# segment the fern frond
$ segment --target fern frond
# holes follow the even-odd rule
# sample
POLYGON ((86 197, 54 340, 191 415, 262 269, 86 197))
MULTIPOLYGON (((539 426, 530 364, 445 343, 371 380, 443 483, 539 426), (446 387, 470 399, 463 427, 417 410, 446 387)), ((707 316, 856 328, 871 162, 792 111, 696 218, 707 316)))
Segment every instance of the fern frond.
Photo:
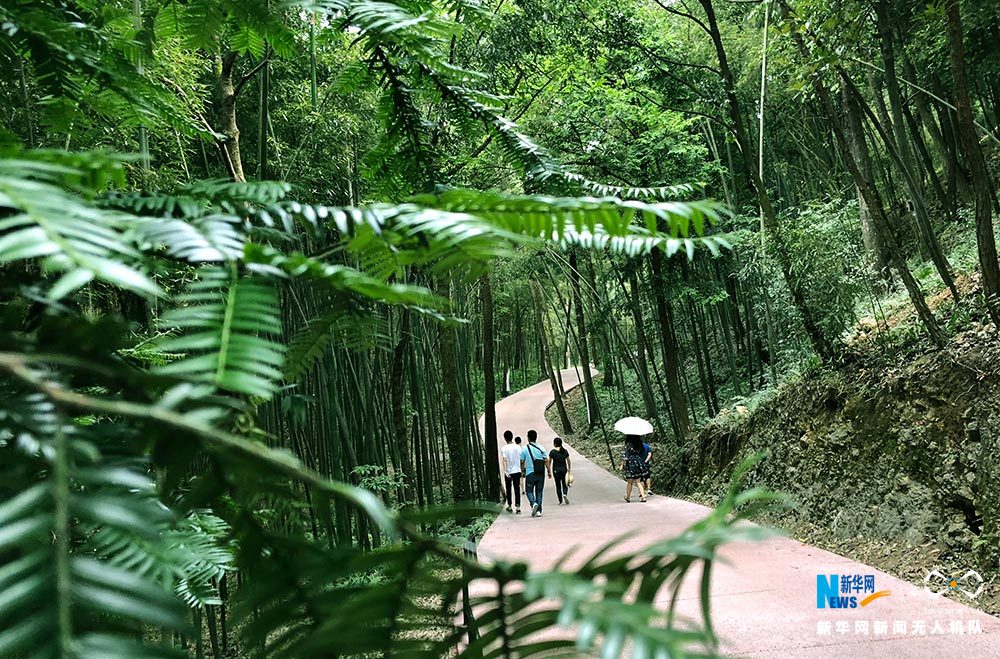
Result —
POLYGON ((163 246, 169 255, 193 263, 212 263, 238 260, 243 254, 245 236, 239 219, 230 215, 209 215, 192 219, 187 221, 160 219, 147 221, 139 227, 139 234, 145 239, 158 246, 163 246))
POLYGON ((143 577, 154 581, 176 594, 187 606, 200 608, 221 603, 214 583, 233 567, 233 554, 228 542, 229 525, 209 511, 193 511, 178 524, 163 525, 155 536, 138 535, 110 527, 96 528, 87 541, 87 550, 108 564, 133 571, 143 577))
POLYGON ((78 549, 87 533, 105 530, 153 539, 168 517, 166 509, 153 498, 151 484, 133 469, 105 458, 91 439, 107 432, 109 428, 82 428, 53 413, 50 402, 33 396, 8 396, 0 406, 0 437, 18 432, 17 443, 0 443, 0 573, 0 656, 70 656, 165 657, 162 649, 146 647, 135 634, 112 634, 110 630, 133 631, 152 624, 170 632, 186 630, 184 609, 171 592, 128 566, 113 565, 78 549))
POLYGON ((267 399, 276 391, 283 361, 284 345, 265 337, 281 335, 281 326, 276 293, 267 282, 259 279, 239 278, 233 273, 217 268, 202 268, 198 277, 176 301, 179 306, 164 314, 158 322, 162 328, 181 330, 182 334, 159 343, 158 348, 166 352, 187 353, 184 359, 153 369, 155 373, 185 377, 194 381, 209 382, 222 389, 267 399))
POLYGON ((223 179, 204 179, 180 186, 170 192, 143 191, 133 192, 111 192, 98 200, 100 205, 137 214, 194 219, 210 213, 217 213, 244 216, 258 209, 272 206, 286 197, 291 188, 287 183, 272 181, 235 182, 223 179))
POLYGON ((409 307, 417 311, 444 320, 444 316, 433 310, 447 308, 449 302, 423 287, 385 282, 346 265, 329 263, 297 253, 284 254, 271 247, 248 243, 245 252, 245 260, 254 271, 261 273, 281 273, 296 279, 321 283, 336 291, 357 296, 362 299, 409 307))
POLYGON ((9 215, 0 221, 0 264, 38 258, 46 271, 63 273, 49 291, 49 297, 57 301, 95 279, 142 294, 160 294, 160 289, 140 268, 142 260, 135 244, 135 229, 141 220, 133 216, 101 210, 51 182, 55 174, 72 175, 74 170, 37 161, 0 159, 0 209, 9 215))
POLYGON ((296 382, 331 345, 340 348, 352 350, 368 350, 378 347, 388 347, 390 337, 381 318, 373 313, 364 314, 350 308, 345 308, 333 301, 329 301, 331 308, 322 314, 307 321, 291 340, 285 362, 284 379, 286 383, 296 382))

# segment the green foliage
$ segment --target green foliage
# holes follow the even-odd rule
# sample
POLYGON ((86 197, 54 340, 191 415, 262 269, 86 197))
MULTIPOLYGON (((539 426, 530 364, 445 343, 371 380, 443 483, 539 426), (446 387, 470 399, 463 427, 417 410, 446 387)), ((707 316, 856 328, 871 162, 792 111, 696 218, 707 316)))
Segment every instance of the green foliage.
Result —
POLYGON ((813 307, 822 311, 820 319, 821 328, 831 341, 838 341, 858 321, 855 310, 860 299, 868 292, 865 282, 868 272, 857 266, 864 258, 856 225, 858 208, 856 203, 850 202, 845 204, 832 202, 823 204, 812 204, 798 209, 794 216, 784 222, 788 247, 796 254, 794 266, 796 272, 805 280, 810 281, 809 294, 813 307))
POLYGON ((157 345, 164 352, 187 353, 187 357, 154 369, 160 374, 184 377, 196 382, 209 382, 225 390, 263 398, 273 395, 282 373, 284 346, 270 338, 281 336, 281 325, 277 307, 277 294, 268 283, 252 279, 242 279, 224 269, 204 268, 183 294, 177 297, 178 307, 163 314, 160 319, 161 328, 181 330, 183 335, 165 339, 157 345))
MULTIPOLYGON (((240 595, 256 613, 245 631, 248 644, 280 656, 417 648, 434 657, 455 638, 450 609, 464 579, 441 574, 459 555, 414 531, 406 520, 386 511, 368 491, 316 475, 287 453, 255 444, 211 424, 231 418, 201 384, 260 401, 273 395, 282 379, 298 377, 337 334, 363 329, 350 320, 369 304, 443 303, 423 288, 385 281, 341 264, 252 242, 256 225, 268 228, 272 242, 288 243, 299 226, 344 240, 348 251, 364 255, 374 245, 391 248, 403 264, 458 270, 463 263, 484 263, 498 253, 496 242, 581 242, 588 232, 617 238, 616 248, 652 249, 669 239, 651 230, 661 220, 680 238, 691 228, 700 233, 717 214, 712 205, 626 202, 613 198, 576 200, 449 191, 395 207, 331 208, 283 201, 285 186, 234 186, 218 183, 186 187, 177 200, 162 194, 104 196, 96 206, 81 170, 44 164, 44 154, 28 154, 32 159, 0 164, 14 219, 6 224, 7 261, 40 261, 129 290, 133 282, 115 278, 115 258, 136 264, 129 272, 157 271, 157 279, 189 280, 159 316, 158 325, 169 332, 153 344, 160 355, 178 357, 152 367, 137 391, 118 384, 130 377, 114 360, 107 367, 91 367, 57 355, 57 372, 37 371, 15 352, 0 360, 8 373, 37 392, 5 406, 3 451, 16 457, 3 463, 19 474, 3 503, 4 548, 18 550, 3 568, 3 586, 31 607, 8 612, 12 630, 0 637, 0 648, 17 653, 44 635, 63 650, 137 656, 157 653, 117 634, 124 618, 166 629, 185 628, 178 596, 189 606, 202 607, 218 602, 212 583, 231 567, 227 534, 237 537, 237 563, 256 585, 240 595), (324 550, 321 543, 262 528, 239 513, 225 524, 209 515, 189 517, 178 527, 154 496, 150 481, 90 448, 84 437, 109 428, 130 437, 151 423, 166 424, 153 431, 154 453, 169 482, 178 482, 192 454, 164 442, 163 431, 197 438, 212 449, 204 456, 214 461, 244 512, 252 499, 266 494, 290 503, 296 500, 274 477, 303 479, 320 493, 364 509, 389 538, 402 533, 411 541, 370 553, 352 544, 324 550), (358 301, 342 314, 320 316, 293 349, 294 361, 285 368, 276 282, 285 279, 322 286, 358 301), (64 421, 65 409, 109 414, 113 418, 83 428, 64 421), (409 625, 429 618, 442 634, 432 642, 409 638, 409 625), (101 384, 98 397, 76 393, 69 382, 85 373, 101 384), (49 231, 28 249, 16 250, 28 229, 49 231), (26 421, 15 411, 25 399, 35 415, 26 421), (53 179, 75 181, 79 194, 58 186, 53 179), (648 218, 646 229, 630 225, 632 214, 648 218), (87 541, 78 549, 71 536, 86 529, 87 541), (150 406, 129 400, 141 392, 155 402, 150 406), (50 469, 26 468, 37 459, 54 463, 50 469), (368 622, 360 634, 354 621, 361 611, 368 622), (359 573, 382 575, 374 581, 359 579, 359 573), (65 542, 42 542, 50 534, 65 542), (30 178, 13 175, 20 166, 30 178)), ((359 473, 363 484, 376 491, 405 486, 379 473, 359 473)), ((78 298, 85 280, 73 288, 57 282, 58 299, 78 298)), ((614 618, 616 607, 599 607, 588 615, 614 618)), ((139 461, 144 454, 134 446, 122 454, 139 461)), ((74 314, 69 308, 51 307, 52 315, 74 314)), ((22 333, 21 342, 45 337, 22 333)))
POLYGON ((48 291, 49 299, 59 300, 95 279, 137 292, 156 294, 160 288, 138 267, 139 255, 137 247, 136 218, 125 214, 104 213, 60 186, 75 178, 82 180, 83 172, 64 164, 27 159, 0 159, 0 207, 7 216, 0 221, 0 264, 39 259, 44 272, 63 273, 48 291))
POLYGON ((99 448, 98 442, 107 443, 106 436, 126 435, 123 439, 135 441, 126 430, 105 423, 83 427, 70 421, 42 394, 25 393, 8 398, 1 413, 3 426, 0 442, 3 501, 0 505, 0 593, 4 594, 0 608, 0 655, 13 656, 41 653, 51 656, 166 656, 162 650, 144 647, 134 634, 145 624, 178 631, 186 628, 184 608, 166 583, 150 574, 156 570, 175 568, 174 574, 187 584, 199 582, 192 563, 171 565, 145 547, 167 548, 159 534, 172 526, 169 512, 156 499, 152 480, 127 459, 116 459, 99 448), (108 547, 89 551, 86 544, 76 550, 82 539, 99 544, 113 536, 137 538, 118 550, 110 548, 119 560, 108 560, 108 547), (136 564, 147 566, 137 571, 136 564))
POLYGON ((393 474, 387 474, 381 466, 377 465, 360 465, 352 470, 352 475, 358 477, 360 487, 378 493, 387 493, 397 488, 403 487, 406 481, 406 475, 401 473, 393 474))
MULTIPOLYGON (((572 148, 558 116, 544 146, 508 117, 510 98, 486 77, 467 70, 466 53, 490 16, 478 3, 327 1, 273 3, 208 0, 146 2, 138 17, 129 5, 88 1, 68 7, 26 1, 0 10, 10 41, 1 53, 23 77, 18 85, 0 75, 0 94, 22 93, 25 149, 0 162, 0 260, 4 273, 0 373, 0 655, 160 657, 171 652, 142 640, 197 634, 186 623, 224 608, 238 624, 240 654, 287 657, 370 655, 443 656, 462 636, 454 620, 463 588, 475 579, 504 596, 476 600, 483 635, 462 656, 523 656, 572 647, 618 655, 624 642, 653 656, 713 650, 706 593, 719 543, 758 537, 762 530, 741 524, 740 505, 766 502, 768 494, 733 492, 713 515, 678 538, 630 555, 610 546, 577 569, 532 574, 524 563, 469 561, 459 546, 428 531, 479 533, 496 507, 462 502, 394 510, 384 503, 446 500, 443 484, 431 482, 443 467, 476 461, 482 448, 451 436, 457 458, 441 448, 442 426, 472 419, 477 411, 470 371, 480 360, 468 283, 520 249, 550 259, 556 251, 584 247, 608 256, 638 258, 660 249, 669 256, 728 247, 718 203, 688 199, 699 189, 688 182, 714 177, 692 121, 637 106, 640 95, 618 89, 618 78, 649 93, 650 72, 626 59, 600 71, 600 82, 586 95, 585 77, 621 55, 621 48, 596 48, 586 70, 574 72, 572 121, 601 120, 585 138, 616 144, 638 129, 635 157, 601 147, 577 172, 562 163, 572 148), (235 108, 245 150, 293 183, 216 179, 234 135, 221 134, 217 91, 222 61, 234 62, 235 108), (701 568, 703 621, 683 631, 653 601, 701 568), (441 346, 453 347, 462 420, 445 418, 438 386, 441 346), (154 164, 68 149, 77 144, 132 152, 141 140, 154 164), (578 639, 537 644, 533 632, 558 625, 580 628, 578 639), (480 169, 486 160, 501 172, 492 178, 453 175, 467 162, 480 169), (225 603, 217 584, 235 570, 241 577, 225 603), (264 57, 278 84, 269 89, 260 74, 264 57), (429 456, 413 466, 411 441, 429 456), (604 168, 597 160, 621 155, 622 163, 604 168), (608 104, 586 103, 616 89, 608 104)), ((594 41, 592 32, 565 42, 545 70, 559 71, 575 45, 594 41)), ((513 284, 497 297, 517 297, 513 284)))

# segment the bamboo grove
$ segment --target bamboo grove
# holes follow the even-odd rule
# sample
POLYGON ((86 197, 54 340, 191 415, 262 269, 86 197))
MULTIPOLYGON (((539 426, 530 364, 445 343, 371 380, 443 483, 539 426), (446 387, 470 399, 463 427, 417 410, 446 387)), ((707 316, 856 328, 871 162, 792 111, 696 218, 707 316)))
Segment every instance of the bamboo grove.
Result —
POLYGON ((488 522, 499 498, 496 401, 522 388, 548 379, 563 428, 600 437, 613 454, 607 423, 619 412, 650 417, 672 456, 663 486, 671 488, 706 447, 691 446, 692 432, 717 414, 816 364, 849 361, 862 314, 876 317, 872 341, 886 347, 913 342, 942 346, 963 324, 998 321, 1000 282, 993 227, 1000 121, 998 8, 990 1, 766 0, 762 2, 452 1, 25 0, 0 6, 0 258, 4 306, 0 371, 0 656, 528 656, 558 647, 532 641, 535 628, 581 623, 596 631, 576 647, 583 652, 626 637, 655 657, 713 648, 706 590, 698 629, 678 630, 652 601, 726 541, 759 538, 763 529, 736 525, 776 497, 739 488, 748 463, 712 516, 634 561, 597 554, 576 572, 529 573, 522 564, 479 564, 459 551, 488 522), (476 578, 494 585, 478 640, 456 621, 463 587, 476 578), (570 413, 561 370, 591 363, 582 371, 586 429, 570 413), (637 584, 633 606, 615 606, 637 584))

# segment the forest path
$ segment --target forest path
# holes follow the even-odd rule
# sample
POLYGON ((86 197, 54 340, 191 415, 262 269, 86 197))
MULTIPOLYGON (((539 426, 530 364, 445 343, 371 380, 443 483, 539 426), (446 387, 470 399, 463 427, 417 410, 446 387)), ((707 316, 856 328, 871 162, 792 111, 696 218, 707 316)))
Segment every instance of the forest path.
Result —
MULTIPOLYGON (((713 570, 711 597, 713 623, 721 641, 719 651, 724 655, 763 657, 1000 657, 1000 619, 963 605, 959 599, 965 595, 938 596, 871 567, 789 538, 776 537, 762 542, 725 545, 713 570), (817 575, 874 575, 876 590, 891 590, 891 596, 879 598, 864 608, 837 610, 816 608, 817 575), (887 623, 887 633, 875 633, 876 623, 887 623), (830 632, 821 635, 818 624, 830 622, 830 632), (965 634, 952 633, 952 625, 960 623, 965 634), (905 634, 893 630, 899 622, 905 623, 905 634), (970 622, 983 632, 969 635, 970 622)), ((624 502, 624 482, 570 448, 575 483, 570 490, 571 505, 558 507, 553 482, 547 479, 544 494, 544 516, 532 519, 526 499, 522 501, 523 515, 501 513, 479 543, 480 560, 503 559, 527 562, 535 571, 551 568, 568 550, 576 548, 568 567, 581 562, 609 541, 631 530, 636 535, 622 545, 623 550, 635 551, 657 539, 675 536, 710 512, 708 507, 654 494, 648 503, 639 503, 635 491, 631 503, 624 502)), ((505 398, 497 404, 498 433, 508 429, 525 438, 529 428, 538 431, 538 442, 549 451, 556 433, 545 420, 545 409, 554 400, 549 382, 544 381, 505 398)), ((685 584, 678 606, 679 613, 697 620, 699 611, 697 583, 700 573, 692 575, 685 584)), ((573 368, 561 372, 566 388, 579 384, 578 375, 573 368)))

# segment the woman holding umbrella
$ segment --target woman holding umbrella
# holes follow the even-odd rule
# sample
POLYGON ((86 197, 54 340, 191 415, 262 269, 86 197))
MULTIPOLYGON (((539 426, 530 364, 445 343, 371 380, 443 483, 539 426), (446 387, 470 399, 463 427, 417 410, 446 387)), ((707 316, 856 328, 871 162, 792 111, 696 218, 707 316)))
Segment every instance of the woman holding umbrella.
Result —
POLYGON ((618 421, 614 426, 616 430, 625 434, 625 446, 624 457, 621 467, 626 483, 625 501, 630 503, 633 487, 638 486, 640 502, 647 502, 646 495, 642 481, 647 469, 646 461, 647 455, 641 436, 651 434, 654 430, 649 422, 637 417, 628 417, 618 421))

